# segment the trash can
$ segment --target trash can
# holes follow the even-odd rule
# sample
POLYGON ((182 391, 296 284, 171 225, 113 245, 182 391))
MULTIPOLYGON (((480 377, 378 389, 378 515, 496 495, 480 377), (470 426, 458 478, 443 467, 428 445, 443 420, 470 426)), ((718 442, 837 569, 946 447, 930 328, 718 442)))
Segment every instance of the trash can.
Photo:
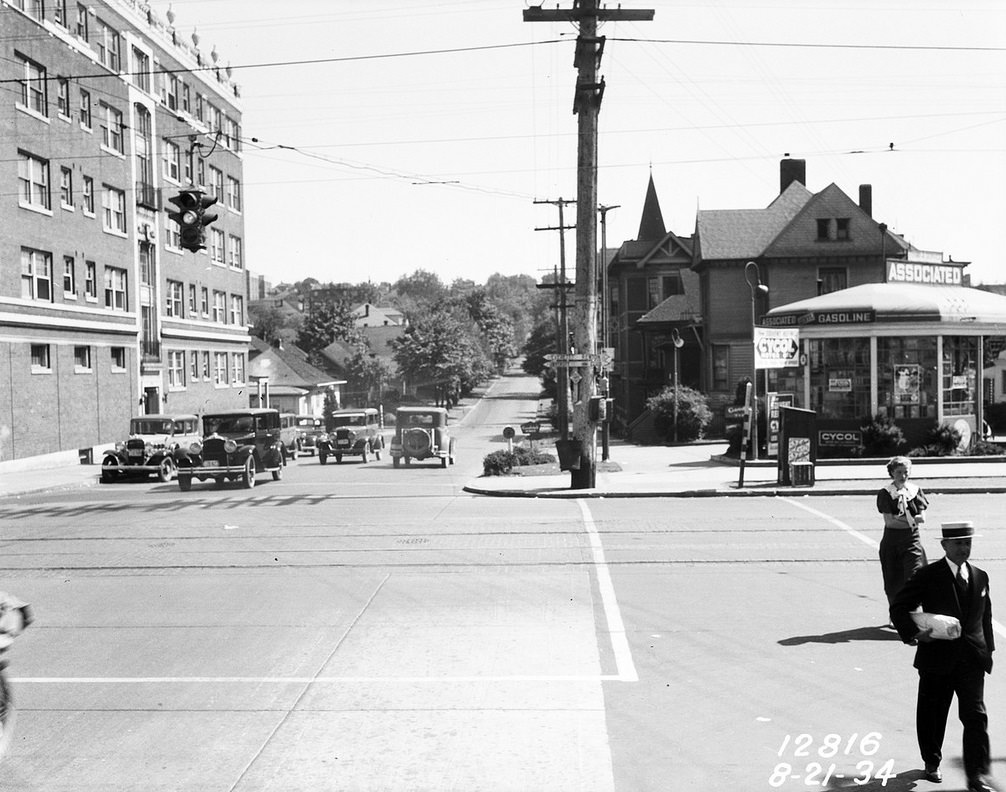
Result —
POLYGON ((815 471, 813 462, 806 461, 804 462, 796 462, 790 465, 790 477, 792 486, 797 487, 803 486, 812 487, 815 483, 815 471))
POLYGON ((556 440, 555 443, 559 459, 559 465, 561 470, 579 470, 582 456, 582 446, 579 440, 556 440))
POLYGON ((89 465, 93 464, 93 448, 83 448, 78 450, 78 455, 80 464, 85 465, 89 465))

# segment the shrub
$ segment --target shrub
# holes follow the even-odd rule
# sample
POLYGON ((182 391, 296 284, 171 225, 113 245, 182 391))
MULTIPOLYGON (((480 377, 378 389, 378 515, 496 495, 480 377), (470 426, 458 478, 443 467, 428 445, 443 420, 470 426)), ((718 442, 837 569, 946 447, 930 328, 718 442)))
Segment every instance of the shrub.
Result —
POLYGON ((1006 449, 995 443, 976 438, 969 453, 974 456, 996 456, 1006 454, 1006 449))
POLYGON ((960 455, 961 433, 948 424, 941 424, 933 427, 924 435, 923 445, 910 451, 907 456, 933 456, 940 457, 960 455))
POLYGON ((484 476, 497 476, 510 474, 514 467, 541 464, 551 464, 557 461, 554 455, 524 446, 516 446, 513 451, 501 450, 492 452, 484 457, 483 464, 484 476))
POLYGON ((895 456, 906 445, 903 432, 888 415, 877 415, 872 418, 870 423, 861 427, 863 442, 863 456, 872 457, 895 456))
MULTIPOLYGON (((677 407, 677 441, 689 441, 701 438, 713 417, 705 395, 687 386, 680 386, 678 390, 677 407)), ((674 420, 675 402, 675 388, 671 386, 666 388, 659 394, 647 400, 646 407, 656 414, 654 424, 656 431, 669 441, 674 439, 675 424, 674 420)))

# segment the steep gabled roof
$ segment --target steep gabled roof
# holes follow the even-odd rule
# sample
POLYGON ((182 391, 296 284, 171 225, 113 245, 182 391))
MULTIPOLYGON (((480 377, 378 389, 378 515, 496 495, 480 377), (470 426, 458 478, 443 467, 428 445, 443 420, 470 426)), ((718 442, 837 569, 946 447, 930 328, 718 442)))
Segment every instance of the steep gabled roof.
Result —
POLYGON ((308 362, 306 353, 298 347, 292 345, 281 347, 273 347, 258 339, 252 339, 251 346, 260 351, 249 361, 248 368, 250 377, 269 377, 271 386, 288 386, 296 388, 311 389, 341 382, 308 362))
POLYGON ((636 239, 640 241, 656 241, 662 239, 666 233, 665 227, 656 192, 652 172, 650 176, 639 227, 636 239))

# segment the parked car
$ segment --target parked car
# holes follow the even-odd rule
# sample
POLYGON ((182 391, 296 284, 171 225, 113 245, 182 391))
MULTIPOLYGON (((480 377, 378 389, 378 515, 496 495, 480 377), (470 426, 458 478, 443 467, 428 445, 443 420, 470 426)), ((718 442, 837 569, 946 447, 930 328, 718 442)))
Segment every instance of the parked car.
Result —
POLYGON ((280 413, 280 437, 284 462, 290 458, 296 459, 298 455, 298 450, 300 434, 300 430, 297 422, 297 416, 290 413, 280 413))
POLYGON ((447 410, 439 407, 400 407, 396 412, 396 428, 390 451, 395 468, 399 467, 400 460, 404 459, 406 466, 413 460, 422 460, 432 458, 439 458, 443 468, 455 463, 455 450, 456 438, 449 436, 447 410))
POLYGON ((128 439, 116 443, 114 447, 103 452, 101 482, 108 483, 131 476, 156 474, 160 482, 169 482, 174 478, 176 469, 173 452, 180 445, 186 446, 200 438, 198 417, 190 414, 153 414, 131 418, 128 439))
POLYGON ((341 463, 343 456, 356 455, 361 456, 363 463, 368 462, 371 454, 379 460, 384 446, 378 410, 370 408, 340 410, 333 412, 330 423, 332 429, 318 438, 317 445, 320 464, 326 464, 328 457, 334 457, 337 463, 341 463))
POLYGON ((184 492, 191 489, 193 479, 203 480, 212 479, 219 485, 228 480, 240 479, 246 489, 255 486, 257 474, 270 472, 274 480, 281 480, 284 463, 280 430, 280 413, 275 409, 250 408, 203 415, 203 437, 188 446, 176 449, 175 458, 179 488, 184 492))
POLYGON ((302 453, 315 455, 317 451, 317 440, 319 436, 325 433, 324 419, 320 417, 311 415, 297 415, 296 420, 299 431, 298 453, 302 453))

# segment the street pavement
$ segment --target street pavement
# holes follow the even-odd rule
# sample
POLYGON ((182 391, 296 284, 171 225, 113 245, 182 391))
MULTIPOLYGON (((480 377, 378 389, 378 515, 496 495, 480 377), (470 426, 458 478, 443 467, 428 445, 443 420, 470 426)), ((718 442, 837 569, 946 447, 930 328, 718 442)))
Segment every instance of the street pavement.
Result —
MULTIPOLYGON (((703 442, 666 446, 642 446, 613 441, 609 458, 620 470, 598 470, 595 489, 571 490, 569 473, 555 475, 480 477, 470 480, 463 489, 468 493, 489 496, 567 498, 632 497, 703 497, 804 495, 809 496, 874 494, 887 480, 885 460, 827 460, 816 463, 813 486, 779 486, 775 460, 746 461, 742 470, 738 460, 725 458, 725 442, 703 442)), ((97 446, 91 451, 95 464, 82 464, 76 451, 0 463, 0 498, 50 490, 71 490, 99 484, 101 452, 106 446, 97 446)), ((1006 459, 999 457, 962 457, 914 460, 912 480, 929 493, 1006 493, 1006 459)), ((471 405, 463 405, 456 413, 466 413, 471 405)))

